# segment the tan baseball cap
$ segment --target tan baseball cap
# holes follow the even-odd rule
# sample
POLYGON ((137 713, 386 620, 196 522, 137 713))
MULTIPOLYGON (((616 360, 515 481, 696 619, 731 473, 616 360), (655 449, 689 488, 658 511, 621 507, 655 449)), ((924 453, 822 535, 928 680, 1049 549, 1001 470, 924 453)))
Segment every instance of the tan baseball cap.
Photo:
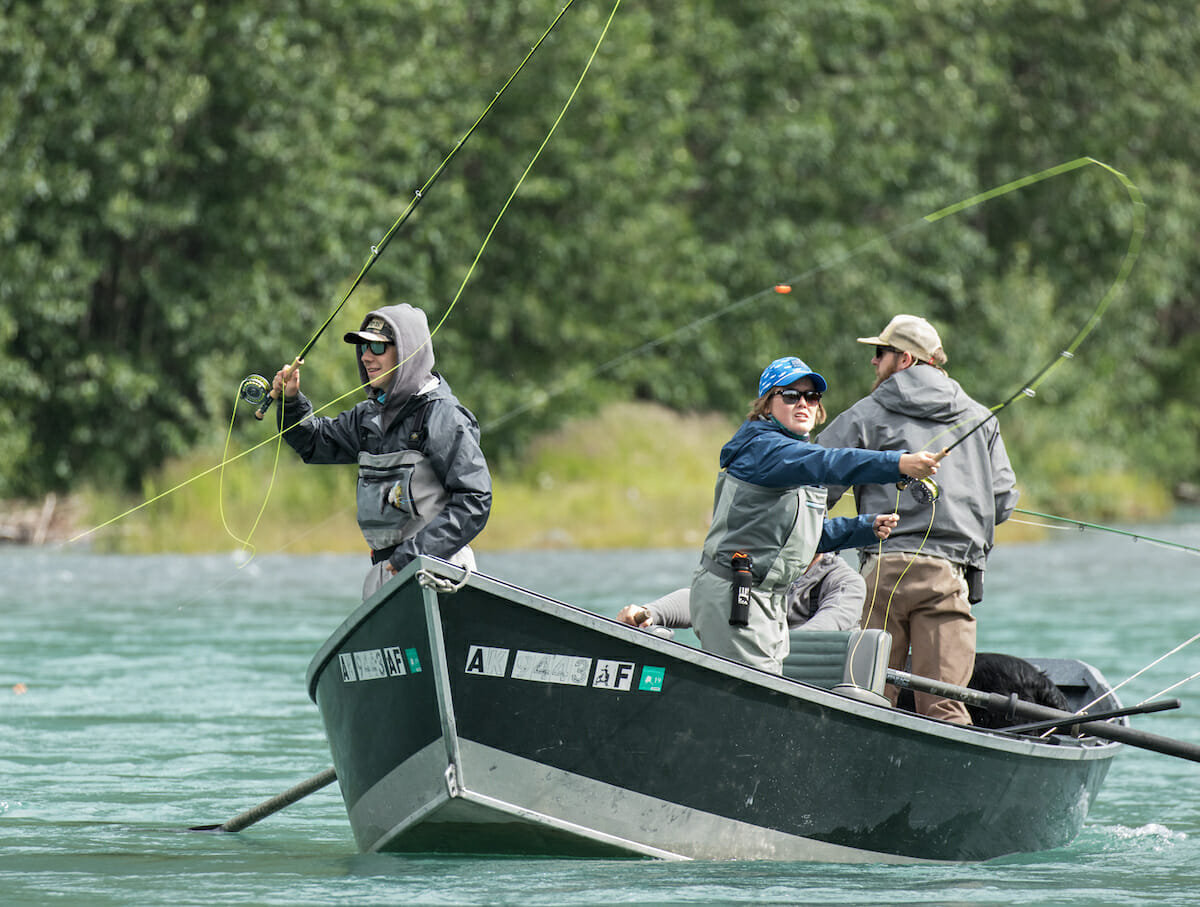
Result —
POLYGON ((938 332, 927 320, 917 316, 902 314, 894 317, 878 336, 861 338, 857 338, 857 342, 865 344, 890 346, 910 354, 920 361, 943 365, 947 360, 938 332))
POLYGON ((394 341, 392 328, 382 317, 373 316, 368 318, 360 330, 344 333, 344 341, 348 343, 358 343, 380 341, 389 343, 394 341))

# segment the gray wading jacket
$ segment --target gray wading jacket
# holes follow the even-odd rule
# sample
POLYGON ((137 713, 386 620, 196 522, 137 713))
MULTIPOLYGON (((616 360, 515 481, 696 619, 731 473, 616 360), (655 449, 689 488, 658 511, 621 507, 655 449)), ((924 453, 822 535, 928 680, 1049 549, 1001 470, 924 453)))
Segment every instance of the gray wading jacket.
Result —
MULTIPOLYGON (((909 493, 900 498, 900 523, 883 545, 883 553, 919 553, 939 557, 960 565, 983 569, 994 542, 994 527, 1012 514, 1018 499, 1014 475, 995 419, 989 419, 991 412, 968 396, 959 384, 935 366, 918 365, 896 372, 867 396, 836 417, 819 435, 818 443, 829 448, 856 447, 875 450, 938 451, 954 443, 981 422, 983 426, 949 454, 942 462, 934 479, 941 490, 935 505, 919 504, 909 493)), ((898 493, 894 485, 856 484, 853 489, 859 513, 895 510, 898 493)), ((830 485, 830 507, 846 492, 846 486, 830 485)))
POLYGON ((312 416, 313 405, 303 394, 279 407, 280 427, 286 430, 284 438, 306 463, 330 464, 360 463, 358 521, 372 548, 397 546, 388 559, 399 570, 419 553, 447 559, 478 535, 488 520, 492 495, 490 474, 480 445, 478 424, 470 411, 461 405, 444 379, 432 371, 433 355, 425 314, 409 305, 397 305, 370 312, 362 324, 374 316, 382 317, 393 327, 401 362, 385 395, 380 395, 365 384, 367 376, 359 361, 360 374, 369 398, 334 417, 312 416), (403 478, 384 482, 377 464, 395 460, 403 478), (402 482, 401 507, 386 502, 387 494, 396 481, 402 482))

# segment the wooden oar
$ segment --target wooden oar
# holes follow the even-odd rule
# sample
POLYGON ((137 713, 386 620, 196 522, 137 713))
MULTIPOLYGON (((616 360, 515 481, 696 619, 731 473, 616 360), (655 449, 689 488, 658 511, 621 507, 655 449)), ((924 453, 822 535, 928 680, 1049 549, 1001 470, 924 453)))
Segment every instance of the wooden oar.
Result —
POLYGON ((283 809, 310 794, 329 785, 337 779, 335 769, 331 767, 221 824, 194 826, 188 830, 211 831, 237 832, 283 809))
POLYGON ((1032 720, 1063 719, 1062 726, 1076 726, 1083 732, 1089 735, 1193 761, 1200 762, 1200 745, 1148 733, 1125 726, 1095 721, 1080 720, 1078 715, 995 693, 987 693, 911 674, 893 669, 887 669, 887 680, 894 685, 978 706, 996 714, 1011 714, 1032 720))

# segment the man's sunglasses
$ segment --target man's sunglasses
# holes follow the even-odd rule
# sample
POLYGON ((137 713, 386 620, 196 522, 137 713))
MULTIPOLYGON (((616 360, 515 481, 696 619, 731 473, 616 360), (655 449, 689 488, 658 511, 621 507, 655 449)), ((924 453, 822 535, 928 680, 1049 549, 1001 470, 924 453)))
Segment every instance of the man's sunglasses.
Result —
POLYGON ((361 342, 357 344, 358 352, 360 356, 367 350, 377 356, 383 355, 388 347, 392 343, 385 341, 372 341, 370 342, 361 342))
POLYGON ((814 390, 808 390, 802 391, 790 388, 774 391, 775 395, 781 398, 786 405, 795 405, 802 400, 807 404, 814 405, 820 402, 822 398, 822 393, 814 390))
POLYGON ((902 351, 892 346, 886 345, 876 345, 875 350, 875 358, 880 358, 889 353, 903 354, 902 351))

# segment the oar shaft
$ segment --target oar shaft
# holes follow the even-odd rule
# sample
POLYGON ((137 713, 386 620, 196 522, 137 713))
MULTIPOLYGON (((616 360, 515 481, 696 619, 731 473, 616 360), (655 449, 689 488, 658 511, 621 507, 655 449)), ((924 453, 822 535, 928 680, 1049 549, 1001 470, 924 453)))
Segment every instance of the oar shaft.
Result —
POLYGON ((327 786, 336 780, 336 770, 330 767, 293 787, 234 817, 219 826, 218 830, 228 832, 237 832, 283 809, 315 791, 327 786))
POLYGON ((1141 731, 1125 726, 1093 721, 1081 721, 1072 713, 993 693, 987 693, 895 670, 889 668, 886 679, 895 685, 981 707, 995 713, 1012 713, 1021 717, 1034 720, 1065 719, 1064 725, 1076 726, 1083 732, 1092 736, 1194 761, 1200 763, 1200 746, 1186 742, 1141 731))
MULTIPOLYGON (((1086 721, 1107 721, 1113 718, 1145 714, 1178 708, 1182 705, 1179 699, 1171 699, 1118 709, 1084 713, 1086 721)), ((1043 721, 1005 728, 1006 732, 1026 734, 1055 728, 1072 726, 1064 719, 1050 719, 1043 721)), ((1072 724, 1079 724, 1078 720, 1072 724)))

